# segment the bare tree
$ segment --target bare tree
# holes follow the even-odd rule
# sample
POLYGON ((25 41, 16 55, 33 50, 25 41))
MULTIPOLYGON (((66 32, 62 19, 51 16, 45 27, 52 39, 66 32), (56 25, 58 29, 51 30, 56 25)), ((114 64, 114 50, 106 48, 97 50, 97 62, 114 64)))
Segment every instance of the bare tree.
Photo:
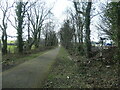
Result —
POLYGON ((26 16, 28 10, 33 6, 34 6, 34 4, 38 1, 36 1, 32 3, 31 2, 29 6, 28 2, 29 4, 29 1, 24 2, 20 0, 17 2, 16 3, 16 11, 15 9, 16 13, 17 18, 16 16, 15 21, 17 22, 17 26, 16 26, 18 37, 17 35, 18 43, 18 50, 21 54, 23 51, 23 45, 24 45, 23 40, 23 36, 22 33, 23 35, 23 30, 26 24, 24 24, 25 20, 24 19, 26 16))
POLYGON ((74 5, 77 12, 83 15, 84 15, 85 19, 85 30, 86 28, 85 33, 86 37, 85 35, 86 47, 86 53, 88 58, 91 57, 91 47, 90 34, 90 13, 91 9, 92 1, 90 3, 90 0, 87 4, 86 11, 85 12, 78 10, 77 3, 78 2, 74 2, 74 5))
POLYGON ((0 27, 2 31, 2 42, 3 42, 2 52, 3 52, 3 54, 7 54, 7 27, 8 26, 7 23, 8 23, 9 13, 8 12, 10 8, 13 7, 13 5, 12 6, 9 6, 8 2, 6 1, 4 3, 5 3, 5 5, 2 3, 2 1, 0 2, 0 9, 2 11, 3 17, 2 17, 2 24, 0 25, 0 27), (4 6, 3 5, 4 5, 4 6))
POLYGON ((31 23, 32 27, 33 40, 30 45, 30 49, 32 45, 35 44, 35 47, 38 48, 39 46, 40 39, 41 31, 43 24, 43 22, 47 19, 48 13, 49 15, 52 8, 49 8, 49 9, 46 7, 44 2, 40 2, 33 6, 33 9, 30 10, 29 15, 28 17, 31 23))
POLYGON ((88 4, 86 10, 85 20, 85 24, 86 32, 85 31, 86 35, 86 38, 85 36, 86 42, 86 47, 87 51, 86 49, 87 53, 87 57, 91 57, 91 46, 90 33, 90 14, 92 2, 88 2, 88 4))
POLYGON ((69 20, 65 20, 63 25, 60 30, 59 35, 60 33, 60 40, 62 45, 67 49, 71 49, 73 39, 74 31, 71 27, 70 25, 70 21, 69 20))
POLYGON ((55 46, 57 43, 57 35, 54 30, 55 28, 55 23, 51 21, 53 20, 51 20, 50 22, 50 20, 45 24, 44 29, 42 32, 43 36, 44 34, 45 40, 45 44, 44 42, 45 46, 55 46))

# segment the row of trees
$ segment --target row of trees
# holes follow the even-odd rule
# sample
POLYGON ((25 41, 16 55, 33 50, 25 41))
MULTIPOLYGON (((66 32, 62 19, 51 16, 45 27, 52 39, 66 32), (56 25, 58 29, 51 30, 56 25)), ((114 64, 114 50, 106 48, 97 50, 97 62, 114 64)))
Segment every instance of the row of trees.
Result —
POLYGON ((76 10, 75 14, 73 11, 70 11, 70 16, 69 20, 66 20, 62 28, 61 29, 60 33, 61 37, 61 41, 64 46, 68 48, 70 48, 68 46, 70 45, 74 42, 75 42, 74 46, 77 42, 79 42, 79 46, 77 48, 81 49, 79 53, 81 52, 82 54, 85 53, 86 53, 86 55, 88 58, 91 57, 91 48, 90 33, 90 23, 91 17, 90 17, 91 15, 90 14, 91 10, 92 2, 84 3, 77 2, 73 2, 74 4, 75 10, 76 10), (85 46, 83 42, 83 41, 85 40, 85 46), (85 33, 84 31, 85 28, 85 33), (65 45, 69 45, 67 46, 65 45))
MULTIPOLYGON (((71 10, 69 12, 69 18, 66 20, 65 21, 60 31, 61 41, 62 45, 66 47, 68 50, 68 48, 70 49, 74 47, 74 51, 75 50, 79 51, 80 54, 85 54, 89 59, 92 55, 92 50, 90 37, 91 33, 90 35, 91 30, 90 29, 91 19, 96 16, 99 15, 100 17, 101 24, 99 23, 97 27, 98 27, 99 30, 105 32, 111 40, 113 40, 118 47, 119 48, 120 48, 120 21, 119 22, 120 14, 119 12, 120 8, 120 2, 113 2, 107 3, 103 9, 102 7, 102 11, 97 13, 98 14, 92 15, 91 12, 93 12, 92 1, 90 2, 73 2, 74 4, 75 12, 71 10), (76 46, 77 44, 77 48, 76 46)), ((118 55, 119 57, 120 49, 118 51, 118 55)))
MULTIPOLYGON (((17 43, 18 51, 19 53, 23 53, 24 45, 23 35, 26 30, 27 32, 28 39, 27 37, 27 42, 26 46, 29 51, 34 44, 35 48, 39 48, 39 46, 41 38, 42 30, 45 30, 45 26, 46 22, 51 23, 47 21, 50 17, 48 17, 51 13, 51 9, 54 7, 49 8, 45 5, 47 4, 41 0, 39 0, 32 2, 28 1, 24 2, 21 0, 17 1, 19 2, 15 2, 10 6, 8 2, 9 1, 3 0, 0 3, 0 8, 3 14, 2 21, 1 26, 0 24, 0 28, 2 31, 2 41, 3 45, 2 50, 4 55, 5 54, 7 53, 7 35, 8 21, 14 27, 17 32, 17 43), (10 17, 13 16, 14 20, 15 20, 14 22, 10 20, 10 17), (13 9, 14 13, 10 13, 13 9), (3 2, 6 5, 4 6, 3 7, 3 2)), ((50 32, 48 33, 47 31, 45 36, 44 34, 45 39, 45 43, 46 41, 48 44, 48 39, 54 38, 51 45, 56 45, 57 41, 57 37, 55 32, 54 31, 54 26, 50 32), (54 42, 56 43, 53 43, 54 42)))

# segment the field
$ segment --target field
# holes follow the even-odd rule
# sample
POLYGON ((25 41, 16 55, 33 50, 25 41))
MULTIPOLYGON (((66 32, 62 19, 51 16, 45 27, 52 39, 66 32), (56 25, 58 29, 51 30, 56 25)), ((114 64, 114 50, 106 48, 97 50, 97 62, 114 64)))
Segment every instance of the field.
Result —
POLYGON ((17 50, 17 46, 15 45, 8 45, 7 47, 8 53, 15 53, 17 50))
MULTIPOLYGON (((16 41, 12 41, 8 40, 7 43, 8 43, 7 47, 8 53, 17 53, 18 49, 17 51, 17 47, 16 43, 15 45, 16 41)), ((31 49, 34 50, 32 49, 36 49, 35 48, 34 44, 31 49)))

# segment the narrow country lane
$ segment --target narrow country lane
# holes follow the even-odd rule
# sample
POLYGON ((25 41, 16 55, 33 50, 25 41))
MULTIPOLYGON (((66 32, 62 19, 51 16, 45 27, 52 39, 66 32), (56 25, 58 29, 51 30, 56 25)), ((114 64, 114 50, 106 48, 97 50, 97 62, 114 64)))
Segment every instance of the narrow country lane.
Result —
POLYGON ((49 69, 54 62, 57 55, 59 51, 60 47, 57 48, 52 50, 32 60, 26 62, 17 66, 6 71, 2 73, 2 87, 5 88, 39 88, 41 86, 41 82, 43 81, 49 71, 49 69))

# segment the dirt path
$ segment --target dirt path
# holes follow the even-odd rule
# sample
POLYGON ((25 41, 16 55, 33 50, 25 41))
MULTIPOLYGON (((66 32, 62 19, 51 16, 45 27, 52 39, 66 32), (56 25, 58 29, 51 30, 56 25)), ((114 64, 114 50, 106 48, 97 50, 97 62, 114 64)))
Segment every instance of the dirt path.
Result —
POLYGON ((41 83, 44 79, 49 71, 49 69, 54 62, 57 55, 59 51, 59 48, 57 48, 55 49, 50 51, 32 60, 26 62, 15 67, 5 71, 5 72, 2 73, 2 82, 3 84, 2 83, 3 88, 39 88, 41 84, 41 83))

